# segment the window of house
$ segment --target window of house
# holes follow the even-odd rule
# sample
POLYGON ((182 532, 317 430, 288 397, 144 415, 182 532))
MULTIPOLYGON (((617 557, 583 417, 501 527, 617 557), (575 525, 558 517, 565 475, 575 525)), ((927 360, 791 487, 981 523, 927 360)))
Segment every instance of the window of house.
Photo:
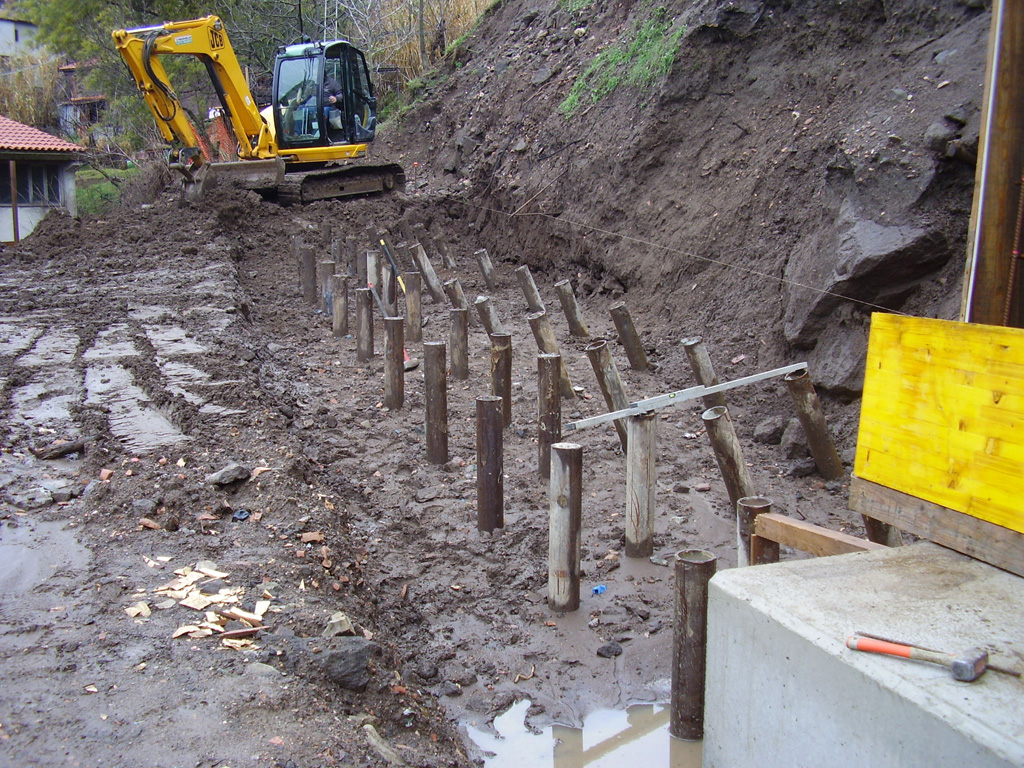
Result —
MULTIPOLYGON (((61 204, 59 165, 55 164, 35 163, 18 163, 16 171, 18 192, 18 205, 32 205, 45 206, 61 204)), ((0 161, 0 205, 11 205, 10 162, 0 161)))

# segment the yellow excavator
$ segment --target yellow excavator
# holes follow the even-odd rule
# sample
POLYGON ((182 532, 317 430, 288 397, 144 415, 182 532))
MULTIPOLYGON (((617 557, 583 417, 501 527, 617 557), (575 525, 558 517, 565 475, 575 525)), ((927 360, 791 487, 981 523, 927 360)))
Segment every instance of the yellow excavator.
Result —
POLYGON ((376 100, 364 54, 346 41, 309 42, 279 47, 275 57, 271 104, 260 112, 219 17, 209 16, 198 19, 112 32, 116 47, 130 70, 165 140, 173 146, 168 155, 169 166, 181 173, 186 197, 194 200, 225 177, 286 204, 388 191, 404 187, 405 175, 400 164, 374 164, 367 159, 376 128, 376 100), (203 154, 201 138, 174 91, 159 57, 166 55, 196 56, 205 66, 220 103, 221 112, 237 144, 237 161, 213 162, 203 154))

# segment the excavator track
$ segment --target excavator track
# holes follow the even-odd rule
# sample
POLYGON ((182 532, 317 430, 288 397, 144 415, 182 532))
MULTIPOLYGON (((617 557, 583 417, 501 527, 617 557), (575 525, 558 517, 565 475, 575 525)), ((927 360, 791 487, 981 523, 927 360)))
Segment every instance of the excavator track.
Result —
POLYGON ((396 188, 404 190, 405 176, 403 168, 396 164, 386 164, 331 168, 289 173, 277 187, 277 200, 282 205, 299 205, 321 200, 391 191, 396 188))

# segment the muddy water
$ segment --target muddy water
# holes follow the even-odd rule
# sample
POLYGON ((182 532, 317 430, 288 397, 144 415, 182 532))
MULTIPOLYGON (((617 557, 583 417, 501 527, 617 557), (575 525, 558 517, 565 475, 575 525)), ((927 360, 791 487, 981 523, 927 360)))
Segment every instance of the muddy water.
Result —
POLYGON ((493 721, 495 734, 473 725, 466 726, 470 737, 483 752, 486 768, 519 768, 524 765, 533 768, 618 768, 639 764, 657 768, 701 768, 702 743, 678 740, 668 735, 669 711, 668 704, 637 704, 622 710, 600 710, 586 716, 582 729, 556 725, 544 729, 538 733, 526 728, 525 720, 531 701, 523 699, 493 721))
POLYGON ((63 528, 63 522, 35 522, 23 521, 13 526, 9 523, 0 525, 0 599, 5 603, 28 592, 46 581, 59 571, 65 569, 77 570, 85 566, 89 559, 89 551, 77 543, 72 532, 63 528))

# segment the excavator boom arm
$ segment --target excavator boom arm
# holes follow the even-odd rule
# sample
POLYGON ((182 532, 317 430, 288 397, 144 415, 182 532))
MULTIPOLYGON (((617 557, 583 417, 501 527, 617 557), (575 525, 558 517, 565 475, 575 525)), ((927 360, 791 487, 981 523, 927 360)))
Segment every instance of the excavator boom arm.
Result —
POLYGON ((248 159, 273 159, 278 155, 270 129, 258 110, 221 20, 214 15, 198 19, 167 23, 159 26, 114 31, 113 36, 117 49, 131 72, 165 140, 188 148, 195 147, 198 141, 195 131, 171 86, 167 73, 160 60, 160 55, 190 55, 199 58, 206 67, 239 147, 239 156, 248 159))

